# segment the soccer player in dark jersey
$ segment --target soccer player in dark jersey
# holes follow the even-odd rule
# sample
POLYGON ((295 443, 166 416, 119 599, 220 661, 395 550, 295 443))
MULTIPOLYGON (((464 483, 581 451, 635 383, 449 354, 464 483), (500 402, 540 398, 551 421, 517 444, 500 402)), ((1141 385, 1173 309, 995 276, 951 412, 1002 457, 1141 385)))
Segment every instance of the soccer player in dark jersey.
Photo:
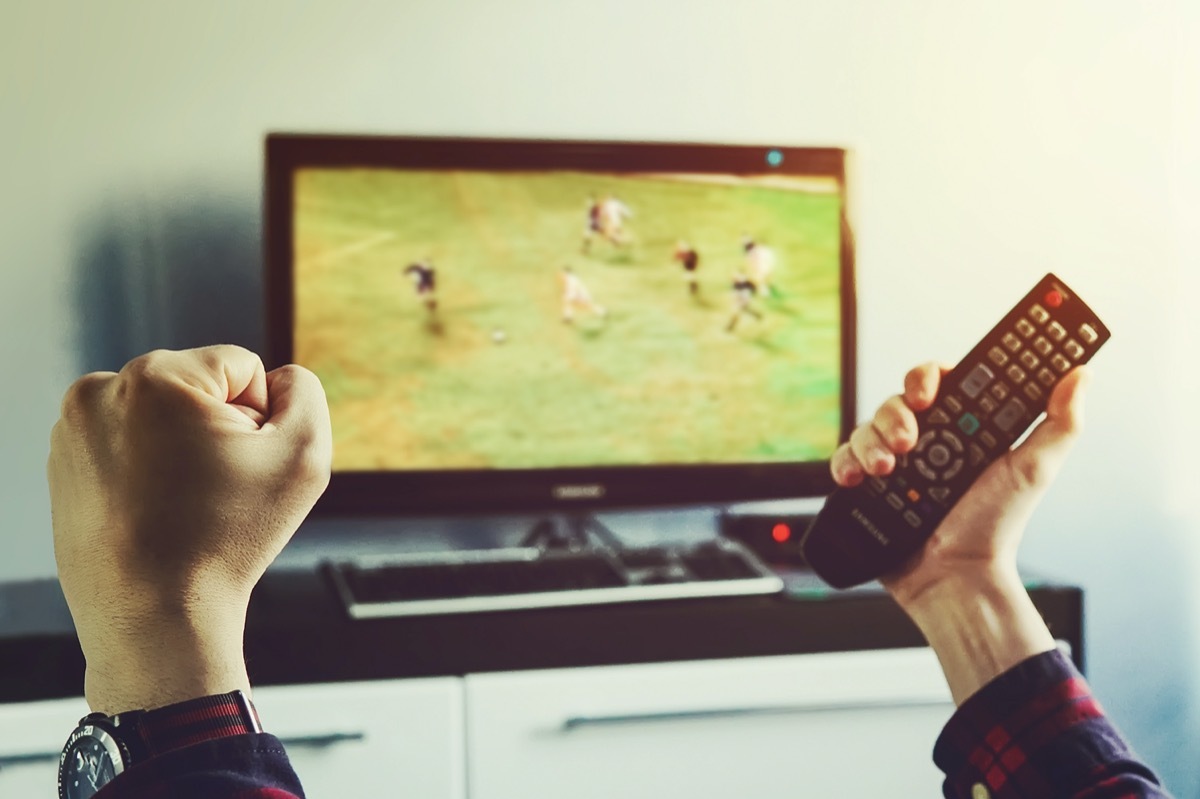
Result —
POLYGON ((601 221, 601 204, 598 200, 595 195, 589 195, 587 210, 586 222, 583 234, 582 247, 582 251, 585 255, 589 252, 592 239, 595 235, 603 235, 603 231, 601 221))
POLYGON ((437 302, 435 293, 436 285, 436 272, 429 259, 425 259, 409 265, 403 273, 411 278, 417 295, 422 301, 430 313, 436 312, 437 302))
POLYGON ((689 243, 682 239, 677 242, 674 253, 674 259, 682 264, 685 271, 685 279, 689 286, 689 290, 692 295, 698 294, 699 286, 697 272, 699 260, 699 254, 689 243))
POLYGON ((751 305, 757 292, 756 284, 740 271, 735 274, 731 287, 733 292, 733 302, 734 308, 733 313, 726 327, 727 332, 732 332, 744 314, 748 314, 757 319, 762 319, 762 314, 751 305))

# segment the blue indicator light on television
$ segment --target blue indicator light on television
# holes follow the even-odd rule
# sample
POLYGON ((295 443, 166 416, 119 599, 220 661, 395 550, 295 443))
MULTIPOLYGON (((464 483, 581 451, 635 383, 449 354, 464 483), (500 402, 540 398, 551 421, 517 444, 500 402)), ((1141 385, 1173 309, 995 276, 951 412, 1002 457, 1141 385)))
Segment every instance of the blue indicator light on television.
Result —
POLYGON ((783 153, 777 149, 772 149, 767 152, 766 159, 769 166, 776 167, 783 163, 783 153))

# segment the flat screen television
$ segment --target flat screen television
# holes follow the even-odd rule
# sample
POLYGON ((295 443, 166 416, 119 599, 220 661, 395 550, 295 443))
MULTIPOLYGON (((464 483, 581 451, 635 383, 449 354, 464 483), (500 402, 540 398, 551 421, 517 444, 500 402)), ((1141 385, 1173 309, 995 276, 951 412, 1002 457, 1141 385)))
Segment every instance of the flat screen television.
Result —
POLYGON ((271 134, 266 141, 265 238, 269 363, 301 363, 321 377, 329 400, 334 431, 334 476, 317 510, 340 513, 546 512, 729 503, 825 495, 832 488, 827 461, 855 418, 855 313, 853 240, 847 205, 847 152, 836 148, 662 143, 271 134))

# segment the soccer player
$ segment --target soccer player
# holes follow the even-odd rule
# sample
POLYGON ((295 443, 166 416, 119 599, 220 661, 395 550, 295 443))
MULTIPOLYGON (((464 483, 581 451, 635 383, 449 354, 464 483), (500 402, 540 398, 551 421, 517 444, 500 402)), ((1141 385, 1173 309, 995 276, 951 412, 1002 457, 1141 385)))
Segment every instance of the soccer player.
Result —
POLYGON ((427 258, 409 265, 403 273, 411 278, 417 295, 431 314, 437 310, 437 301, 435 293, 436 283, 436 274, 430 260, 427 258))
POLYGON ((756 293, 760 295, 765 295, 770 291, 769 279, 775 264, 775 255, 773 249, 758 243, 748 235, 743 237, 742 244, 744 256, 744 265, 746 274, 754 285, 756 293))
POLYGON ((588 197, 586 221, 583 233, 582 247, 582 251, 585 255, 589 252, 592 239, 595 235, 602 234, 601 219, 601 205, 594 194, 588 197))
POLYGON ((689 243, 682 239, 677 242, 674 253, 673 258, 681 263, 685 271, 685 280, 689 286, 689 290, 692 295, 698 294, 699 286, 698 282, 697 269, 699 261, 699 254, 689 243))
POLYGON ((633 214, 631 210, 614 195, 609 194, 600 205, 600 222, 603 235, 615 246, 622 246, 628 242, 624 226, 625 220, 632 218, 633 214))
POLYGON ((585 255, 589 250, 593 237, 599 235, 617 248, 629 243, 624 226, 625 220, 632 217, 632 211, 614 195, 608 194, 601 200, 597 201, 594 195, 589 197, 587 220, 583 238, 583 251, 585 255))
POLYGON ((757 319, 762 320, 762 314, 754 308, 752 304, 757 291, 756 284, 746 276, 746 274, 740 271, 735 274, 732 284, 733 300, 733 313, 726 327, 726 332, 733 332, 736 326, 744 314, 748 314, 757 319))
POLYGON ((602 319, 606 317, 607 313, 606 309, 595 302, 586 286, 569 266, 563 266, 560 275, 560 281, 563 321, 568 324, 573 323, 576 310, 579 309, 593 313, 602 319))

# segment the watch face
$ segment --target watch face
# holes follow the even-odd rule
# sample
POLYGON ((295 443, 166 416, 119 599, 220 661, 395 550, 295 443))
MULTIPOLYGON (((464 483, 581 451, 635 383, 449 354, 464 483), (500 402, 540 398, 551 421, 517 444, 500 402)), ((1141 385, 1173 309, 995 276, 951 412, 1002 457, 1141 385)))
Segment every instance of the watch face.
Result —
POLYGON ((61 799, 89 799, 123 770, 120 750, 115 740, 105 730, 93 725, 84 725, 77 729, 68 742, 60 759, 59 777, 60 795, 61 799))

